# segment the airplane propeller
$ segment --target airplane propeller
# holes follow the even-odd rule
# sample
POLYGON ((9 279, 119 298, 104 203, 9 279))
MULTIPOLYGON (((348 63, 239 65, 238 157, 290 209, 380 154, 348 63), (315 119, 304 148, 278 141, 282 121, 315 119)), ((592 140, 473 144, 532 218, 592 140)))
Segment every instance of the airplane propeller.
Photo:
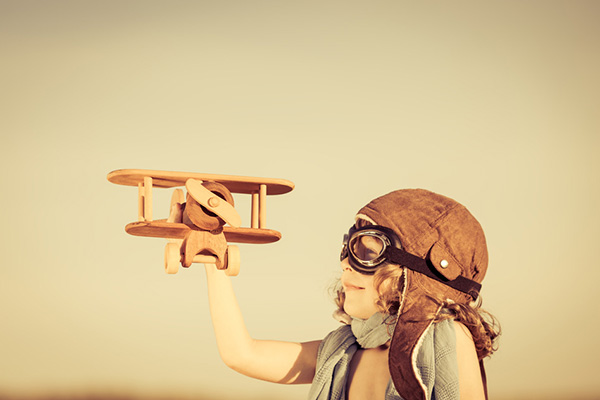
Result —
POLYGON ((236 228, 241 226, 241 217, 231 204, 206 188, 202 185, 202 181, 195 179, 188 179, 185 184, 188 194, 197 202, 211 212, 218 216, 231 226, 236 228))

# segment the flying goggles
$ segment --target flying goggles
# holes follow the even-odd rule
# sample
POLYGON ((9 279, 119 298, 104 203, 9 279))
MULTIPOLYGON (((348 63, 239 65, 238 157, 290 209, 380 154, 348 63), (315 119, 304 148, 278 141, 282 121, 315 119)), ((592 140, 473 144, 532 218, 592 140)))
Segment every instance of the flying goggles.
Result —
POLYGON ((468 294, 475 300, 478 296, 482 284, 459 275, 453 280, 449 280, 439 273, 428 258, 424 259, 403 250, 399 238, 392 229, 377 225, 369 225, 361 228, 351 227, 348 233, 344 237, 343 247, 340 257, 341 261, 347 258, 350 266, 356 271, 363 274, 372 275, 381 267, 387 264, 397 264, 425 275, 455 289, 468 294))

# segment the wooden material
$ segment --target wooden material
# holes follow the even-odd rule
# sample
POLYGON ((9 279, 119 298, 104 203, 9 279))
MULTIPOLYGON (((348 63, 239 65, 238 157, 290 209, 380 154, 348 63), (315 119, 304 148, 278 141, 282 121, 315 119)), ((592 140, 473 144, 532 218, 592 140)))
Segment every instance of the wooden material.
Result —
MULTIPOLYGON (((127 233, 135 236, 161 238, 184 239, 187 234, 191 230, 190 227, 182 223, 170 223, 165 219, 162 220, 134 222, 126 225, 125 230, 127 233)), ((240 228, 235 228, 224 226, 223 231, 225 237, 228 242, 237 243, 264 244, 277 242, 281 237, 281 233, 275 230, 268 229, 240 228)))
POLYGON ((225 271, 226 275, 231 276, 238 276, 240 269, 240 257, 239 248, 234 245, 230 245, 227 249, 227 267, 225 271))
POLYGON ((231 194, 225 186, 215 182, 207 182, 203 184, 202 182, 194 179, 188 179, 186 182, 186 188, 188 191, 188 204, 190 204, 190 197, 197 203, 191 202, 193 205, 198 204, 198 207, 190 207, 186 206, 186 213, 189 213, 190 219, 200 228, 211 230, 216 229, 216 227, 204 227, 203 225, 206 221, 205 217, 207 214, 200 206, 204 207, 211 213, 216 217, 216 215, 231 226, 236 227, 241 226, 241 218, 233 206, 234 202, 231 194), (218 195, 219 195, 225 200, 220 202, 218 195), (196 217, 200 224, 196 223, 196 217), (216 205, 212 206, 211 203, 216 205))
POLYGON ((259 228, 265 228, 266 226, 266 202, 267 190, 267 186, 263 184, 264 185, 260 185, 259 194, 259 228))
POLYGON ((215 264, 217 260, 218 259, 214 256, 206 255, 196 255, 193 259, 193 263, 211 264, 215 264))
POLYGON ((215 265, 219 269, 226 269, 226 259, 227 243, 223 234, 212 234, 211 232, 195 230, 190 230, 189 234, 185 237, 181 248, 182 260, 182 265, 187 268, 194 262, 194 259, 198 254, 212 256, 216 257, 215 265))
POLYGON ((251 217, 251 228, 258 228, 258 219, 259 213, 258 209, 259 195, 256 191, 255 193, 252 193, 251 217))
POLYGON ((195 226, 201 229, 210 231, 220 229, 225 222, 222 220, 215 214, 206 212, 203 206, 199 203, 188 193, 186 205, 183 214, 183 223, 189 226, 195 226))
POLYGON ((145 220, 144 215, 144 194, 143 183, 139 181, 138 186, 138 221, 143 221, 145 220))
POLYGON ((153 217, 152 212, 152 177, 146 176, 144 179, 144 219, 147 221, 152 221, 153 217))
POLYGON ((165 269, 167 273, 176 273, 181 265, 188 268, 192 263, 213 263, 220 269, 226 269, 229 276, 238 275, 240 263, 239 249, 227 242, 260 244, 277 242, 282 236, 278 231, 266 229, 266 197, 270 195, 283 194, 293 190, 294 186, 291 182, 281 179, 259 178, 222 175, 131 169, 133 170, 117 170, 108 174, 107 179, 114 184, 138 186, 138 221, 126 225, 125 229, 130 235, 150 237, 165 238, 170 240, 165 249, 165 269), (170 204, 168 218, 153 221, 152 187, 165 188, 175 188, 170 204), (241 219, 234 205, 232 193, 250 194, 252 198, 250 227, 241 227, 241 219), (184 192, 177 186, 186 186, 188 193, 184 203, 184 192), (207 224, 208 219, 215 223, 207 224))
MULTIPOLYGON (((165 252, 165 271, 169 274, 177 274, 181 260, 180 248, 180 244, 172 242, 166 243, 165 252)), ((227 247, 226 256, 227 261, 226 264, 226 274, 229 276, 234 276, 238 275, 240 268, 240 262, 239 247, 232 245, 227 247)), ((199 254, 193 257, 193 263, 210 264, 215 264, 218 262, 218 258, 212 255, 199 254)))
POLYGON ((178 223, 182 223, 183 217, 183 210, 185 201, 185 197, 183 191, 178 188, 174 190, 171 198, 169 216, 167 219, 167 222, 178 223))
POLYGON ((133 169, 114 170, 108 174, 107 178, 110 182, 122 185, 135 186, 147 176, 153 177, 153 187, 166 188, 184 186, 186 181, 191 178, 203 181, 212 181, 220 183, 226 187, 233 193, 240 193, 251 194, 259 191, 260 185, 264 184, 267 188, 267 195, 276 195, 288 193, 294 189, 294 185, 292 182, 282 179, 250 177, 225 175, 179 172, 149 170, 133 169))
POLYGON ((165 247, 165 257, 164 255, 165 263, 165 272, 168 274, 177 274, 181 260, 180 247, 180 243, 172 242, 168 242, 165 247))
MULTIPOLYGON (((266 228, 266 196, 286 193, 294 189, 293 182, 281 179, 246 177, 210 174, 177 172, 135 169, 123 169, 110 172, 106 178, 111 182, 117 184, 143 187, 144 177, 151 177, 153 187, 166 188, 184 186, 186 181, 191 178, 206 181, 213 179, 224 186, 232 193, 246 193, 252 195, 251 219, 249 228, 241 227, 236 231, 226 226, 224 227, 228 240, 240 243, 272 243, 282 238, 279 232, 266 228), (259 232, 254 232, 257 228, 259 232)), ((168 219, 159 221, 157 225, 150 225, 131 223, 126 227, 126 231, 134 235, 141 236, 161 237, 165 233, 181 239, 182 228, 163 225, 169 222, 181 223, 185 221, 179 219, 179 211, 170 209, 168 219)), ((138 215, 138 223, 149 222, 142 216, 138 215)), ((141 195, 139 201, 143 210, 144 199, 141 195)), ((172 199, 171 209, 174 203, 172 199)), ((180 189, 176 189, 178 194, 180 189)))
POLYGON ((175 204, 183 204, 185 201, 185 196, 182 190, 178 188, 174 190, 174 191, 171 198, 171 206, 175 204))

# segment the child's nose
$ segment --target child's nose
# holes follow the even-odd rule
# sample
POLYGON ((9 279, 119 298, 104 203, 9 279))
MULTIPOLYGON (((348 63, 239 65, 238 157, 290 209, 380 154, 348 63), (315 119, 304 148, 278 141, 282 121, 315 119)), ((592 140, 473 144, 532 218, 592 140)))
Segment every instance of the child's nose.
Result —
POLYGON ((341 267, 343 271, 349 270, 350 271, 352 270, 351 266, 349 264, 348 258, 346 258, 341 261, 341 267))

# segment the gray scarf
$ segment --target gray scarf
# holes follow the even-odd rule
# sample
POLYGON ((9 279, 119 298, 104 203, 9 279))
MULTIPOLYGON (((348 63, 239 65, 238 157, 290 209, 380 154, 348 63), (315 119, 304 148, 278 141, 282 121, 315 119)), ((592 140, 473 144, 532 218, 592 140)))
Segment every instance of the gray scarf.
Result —
POLYGON ((387 316, 381 313, 377 313, 366 320, 353 318, 351 324, 351 330, 361 348, 375 348, 380 346, 391 340, 391 334, 394 330, 394 326, 389 326, 386 322, 387 316))
POLYGON ((353 319, 350 325, 346 325, 330 333, 330 340, 324 340, 322 344, 328 343, 335 347, 322 350, 321 354, 327 354, 326 359, 320 359, 318 363, 321 368, 317 368, 309 394, 309 400, 341 400, 345 399, 346 384, 351 358, 359 348, 374 348, 382 345, 391 340, 391 335, 395 326, 389 326, 386 322, 386 315, 377 312, 367 320, 353 319))
MULTIPOLYGON (((316 372, 309 393, 309 400, 344 400, 346 396, 346 385, 350 362, 354 354, 360 347, 367 348, 376 347, 385 343, 389 340, 390 336, 387 332, 393 332, 394 326, 387 326, 384 316, 376 314, 366 321, 360 320, 353 320, 351 325, 345 325, 330 333, 322 342, 319 348, 316 372)), ((456 341, 453 320, 447 319, 432 325, 427 331, 422 340, 414 361, 420 377, 426 390, 426 398, 440 400, 455 400, 459 399, 458 370, 455 345, 456 341)), ((402 400, 390 380, 386 393, 386 400, 402 400)))

